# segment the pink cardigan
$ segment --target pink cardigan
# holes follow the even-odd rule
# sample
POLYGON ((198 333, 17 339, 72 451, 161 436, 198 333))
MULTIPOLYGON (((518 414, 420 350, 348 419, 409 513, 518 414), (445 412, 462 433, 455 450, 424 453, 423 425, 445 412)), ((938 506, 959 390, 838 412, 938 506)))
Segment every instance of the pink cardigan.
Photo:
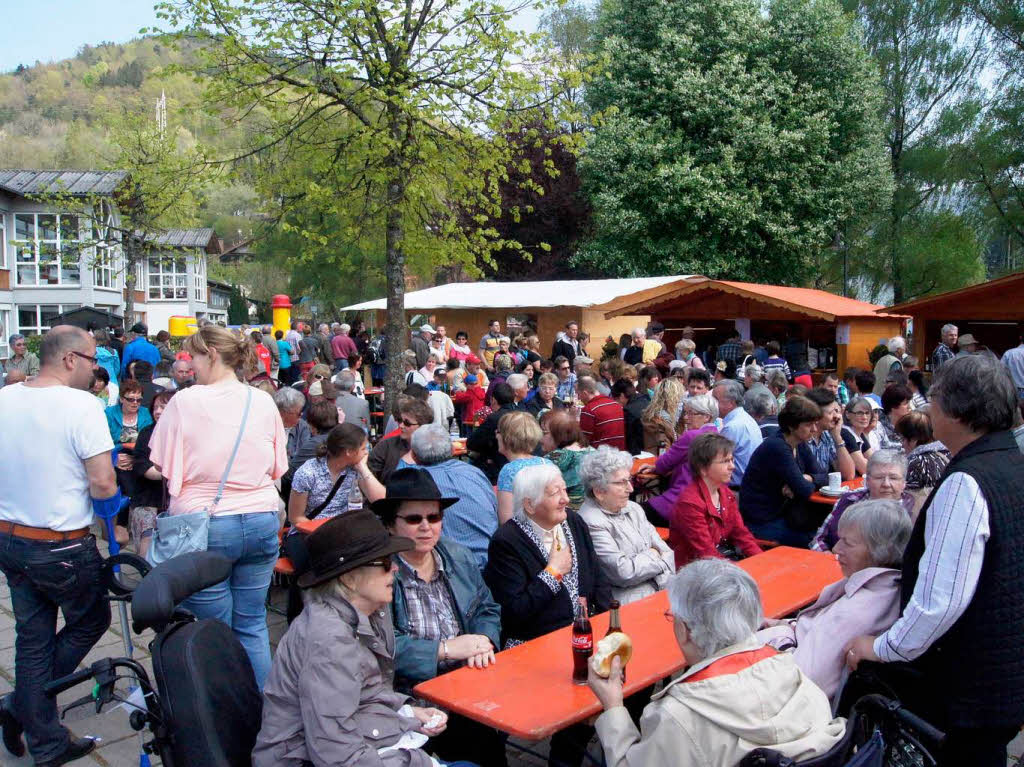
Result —
POLYGON ((900 571, 892 568, 869 567, 826 587, 814 604, 799 613, 796 620, 758 632, 759 639, 777 646, 795 641, 794 657, 799 668, 813 680, 829 697, 834 707, 846 678, 846 668, 842 650, 849 641, 861 635, 875 636, 884 632, 894 623, 899 614, 900 571))

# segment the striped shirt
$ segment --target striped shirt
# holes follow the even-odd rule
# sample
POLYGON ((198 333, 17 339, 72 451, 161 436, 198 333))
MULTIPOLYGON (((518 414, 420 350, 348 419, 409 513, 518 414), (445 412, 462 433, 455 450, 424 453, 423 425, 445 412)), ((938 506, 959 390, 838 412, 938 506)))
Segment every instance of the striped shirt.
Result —
POLYGON ((591 447, 597 448, 601 445, 607 444, 620 450, 625 450, 625 426, 623 409, 619 403, 605 395, 598 394, 587 403, 582 410, 580 417, 581 431, 586 437, 591 447))
POLYGON ((944 343, 940 343, 933 352, 931 357, 932 369, 932 373, 937 372, 942 365, 951 360, 956 356, 950 347, 944 343))
POLYGON ((873 649, 883 662, 909 661, 918 658, 936 641, 947 632, 966 610, 975 595, 985 555, 985 547, 990 535, 988 505, 975 479, 964 472, 953 472, 939 487, 927 512, 925 531, 926 547, 920 563, 920 574, 909 602, 900 617, 890 629, 875 639, 873 649))
POLYGON ((766 376, 769 371, 773 369, 780 369, 786 377, 787 381, 792 381, 792 374, 788 363, 784 358, 778 357, 769 357, 762 366, 766 376))
MULTIPOLYGON (((440 641, 454 638, 460 634, 460 626, 448 585, 443 563, 436 551, 431 551, 436 566, 434 577, 429 581, 424 581, 417 572, 401 557, 396 557, 400 567, 404 572, 402 582, 408 610, 409 630, 414 638, 440 641)), ((459 661, 452 660, 438 662, 439 671, 446 671, 459 665, 459 661)))

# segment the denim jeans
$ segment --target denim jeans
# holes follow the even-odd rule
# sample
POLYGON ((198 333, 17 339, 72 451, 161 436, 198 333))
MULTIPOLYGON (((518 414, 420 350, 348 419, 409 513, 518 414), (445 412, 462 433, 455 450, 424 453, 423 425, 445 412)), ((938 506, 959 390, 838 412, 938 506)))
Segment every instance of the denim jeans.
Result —
POLYGON ((43 694, 44 684, 73 672, 110 625, 111 614, 101 579, 102 560, 92 535, 73 540, 56 542, 34 541, 0 533, 0 568, 8 580, 16 622, 15 667, 16 682, 11 711, 24 728, 28 749, 37 762, 53 759, 68 747, 69 731, 59 722, 55 700, 43 694), (57 633, 56 626, 58 607, 64 615, 65 626, 57 633))
POLYGON ((222 554, 233 562, 232 572, 228 579, 189 597, 181 605, 200 618, 215 618, 230 626, 250 658, 258 687, 262 690, 271 665, 271 658, 266 617, 265 599, 279 551, 278 539, 279 523, 277 513, 269 511, 217 516, 210 520, 207 550, 222 554))

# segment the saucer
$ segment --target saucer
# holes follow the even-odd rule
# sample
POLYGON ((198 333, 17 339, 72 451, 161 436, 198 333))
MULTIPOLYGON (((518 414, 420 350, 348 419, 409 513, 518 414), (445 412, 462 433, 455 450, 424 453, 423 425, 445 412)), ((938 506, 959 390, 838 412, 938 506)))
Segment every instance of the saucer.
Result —
POLYGON ((850 488, 841 486, 839 490, 832 490, 827 486, 822 486, 818 491, 820 494, 832 497, 838 497, 850 491, 850 488))

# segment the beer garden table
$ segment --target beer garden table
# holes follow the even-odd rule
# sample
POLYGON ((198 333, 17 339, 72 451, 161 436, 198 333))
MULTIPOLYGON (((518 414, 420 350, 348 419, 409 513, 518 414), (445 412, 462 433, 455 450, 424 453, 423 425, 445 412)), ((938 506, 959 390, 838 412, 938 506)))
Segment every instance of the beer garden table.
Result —
MULTIPOLYGON (((825 504, 833 507, 841 496, 833 496, 825 495, 816 490, 809 498, 812 503, 825 504)), ((846 488, 850 491, 862 489, 865 482, 863 476, 858 476, 851 480, 842 483, 842 487, 846 488)))
MULTIPOLYGON (((445 708, 512 735, 535 742, 600 712, 600 705, 588 687, 572 684, 571 627, 566 627, 496 654, 497 663, 485 669, 462 668, 419 684, 413 693, 445 708)), ((766 617, 782 617, 814 601, 824 586, 842 577, 837 562, 831 554, 780 546, 738 563, 758 582, 766 617)), ((685 665, 670 622, 664 618, 669 602, 665 591, 622 607, 620 612, 623 629, 633 639, 634 655, 627 668, 626 695, 632 694, 682 669, 685 665)), ((595 640, 605 635, 608 624, 608 613, 591 618, 595 640)))

